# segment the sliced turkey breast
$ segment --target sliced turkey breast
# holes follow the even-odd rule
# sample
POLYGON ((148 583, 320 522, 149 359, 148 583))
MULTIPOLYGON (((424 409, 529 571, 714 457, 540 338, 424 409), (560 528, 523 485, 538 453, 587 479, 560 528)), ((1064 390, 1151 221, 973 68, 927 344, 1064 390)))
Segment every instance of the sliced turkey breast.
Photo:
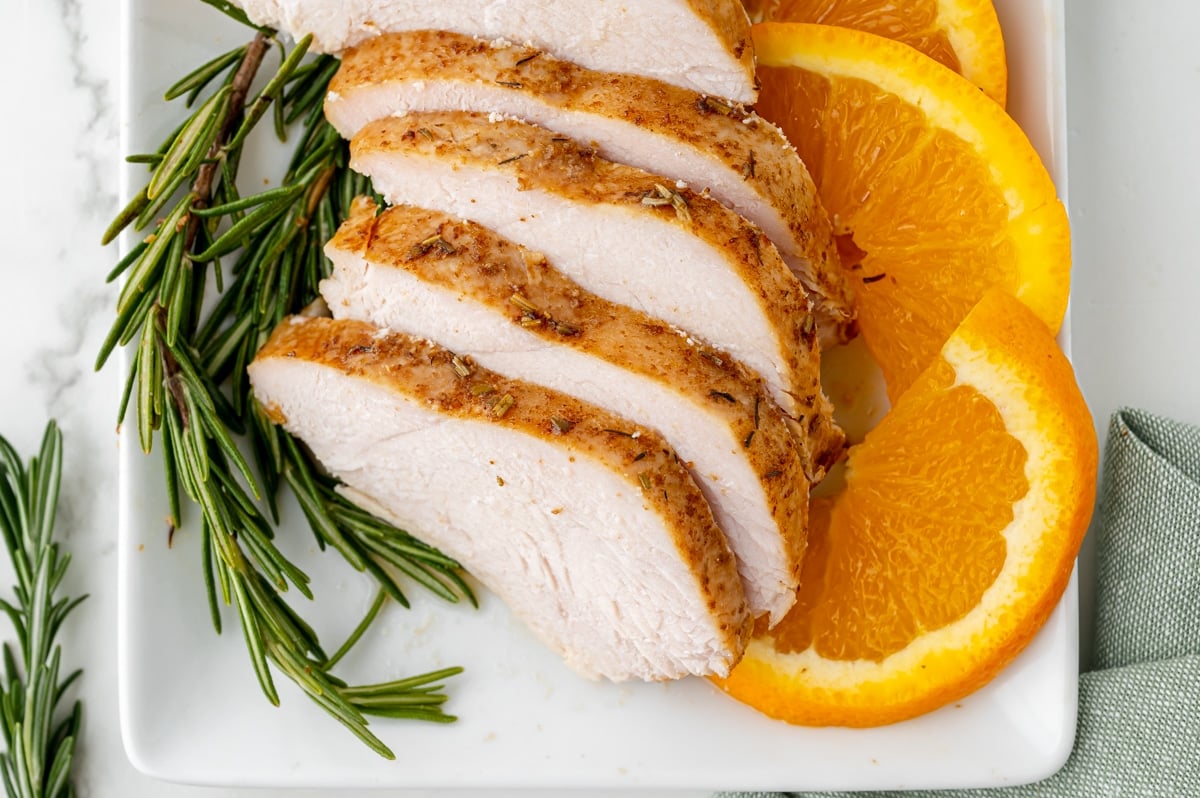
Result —
POLYGON ((427 112, 375 121, 363 128, 351 142, 352 166, 372 178, 374 186, 392 203, 431 208, 484 225, 512 241, 543 253, 555 266, 587 290, 690 331, 717 348, 724 349, 763 377, 774 399, 797 421, 818 426, 819 416, 804 416, 801 403, 829 408, 820 388, 816 325, 804 288, 759 229, 708 196, 641 170, 607 161, 569 138, 523 122, 464 112, 427 112))
POLYGON ((383 35, 347 52, 324 103, 327 118, 347 139, 374 119, 425 111, 485 111, 516 117, 590 144, 604 158, 648 170, 711 195, 761 227, 808 290, 816 311, 823 344, 846 342, 853 333, 853 305, 849 282, 839 261, 830 224, 807 169, 779 129, 736 104, 727 103, 646 77, 591 71, 529 47, 484 41, 439 30, 383 35))
POLYGON ((376 217, 374 203, 362 200, 325 249, 335 267, 320 289, 335 318, 352 318, 431 339, 486 368, 568 393, 660 431, 688 465, 734 553, 751 613, 779 621, 794 602, 806 539, 808 487, 803 458, 780 410, 766 394, 761 381, 729 355, 702 348, 658 320, 585 291, 550 266, 542 256, 518 246, 473 223, 456 220, 439 212, 397 205, 376 217))
POLYGON ((360 322, 294 317, 280 324, 249 368, 255 394, 272 418, 305 442, 328 470, 392 519, 457 559, 578 672, 595 678, 656 680, 727 672, 739 658, 751 624, 733 557, 698 488, 669 445, 656 433, 565 394, 473 367, 465 374, 459 356, 432 343, 360 322))
POLYGON ((428 29, 450 31, 487 38, 502 38, 530 44, 592 69, 645 75, 711 95, 751 103, 758 97, 747 15, 738 0, 435 0, 235 0, 254 22, 283 30, 296 37, 312 33, 315 51, 338 52, 387 32, 428 29))

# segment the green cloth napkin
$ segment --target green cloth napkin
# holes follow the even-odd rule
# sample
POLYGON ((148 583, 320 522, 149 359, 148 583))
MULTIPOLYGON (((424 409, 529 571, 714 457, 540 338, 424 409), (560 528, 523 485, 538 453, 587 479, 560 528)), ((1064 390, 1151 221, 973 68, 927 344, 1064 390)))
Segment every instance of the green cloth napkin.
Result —
POLYGON ((951 798, 1015 798, 1200 797, 1200 430, 1135 409, 1122 409, 1111 418, 1102 479, 1097 540, 1098 567, 1094 663, 1091 671, 1081 674, 1077 733, 1074 749, 1066 765, 1054 777, 1029 785, 997 789, 854 793, 756 793, 724 794, 729 798, 771 798, 843 795, 951 798))

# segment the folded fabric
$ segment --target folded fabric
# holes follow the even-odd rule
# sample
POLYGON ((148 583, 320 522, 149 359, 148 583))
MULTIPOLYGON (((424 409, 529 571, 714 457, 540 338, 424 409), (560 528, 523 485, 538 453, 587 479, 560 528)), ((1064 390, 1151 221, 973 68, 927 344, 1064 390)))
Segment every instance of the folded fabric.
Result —
POLYGON ((1095 646, 1093 668, 1080 677, 1079 719, 1074 750, 1066 765, 1056 775, 1035 784, 993 789, 855 793, 726 793, 727 798, 814 798, 818 796, 869 796, 873 798, 1078 798, 1200 796, 1200 429, 1130 408, 1115 412, 1109 427, 1096 535, 1098 561, 1095 646))

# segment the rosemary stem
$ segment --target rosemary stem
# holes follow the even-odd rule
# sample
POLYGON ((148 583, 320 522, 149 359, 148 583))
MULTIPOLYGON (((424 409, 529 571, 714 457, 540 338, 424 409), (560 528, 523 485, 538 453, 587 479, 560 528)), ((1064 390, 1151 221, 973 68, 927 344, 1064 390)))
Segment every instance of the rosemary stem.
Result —
MULTIPOLYGON (((269 48, 270 41, 266 34, 260 30, 247 47, 246 52, 232 80, 232 92, 227 113, 220 130, 208 153, 208 157, 199 170, 192 187, 193 207, 206 208, 211 199, 216 176, 220 169, 223 153, 227 143, 237 130, 251 85, 269 48)), ((190 215, 185 240, 185 251, 191 252, 198 230, 200 220, 196 215, 190 215)))

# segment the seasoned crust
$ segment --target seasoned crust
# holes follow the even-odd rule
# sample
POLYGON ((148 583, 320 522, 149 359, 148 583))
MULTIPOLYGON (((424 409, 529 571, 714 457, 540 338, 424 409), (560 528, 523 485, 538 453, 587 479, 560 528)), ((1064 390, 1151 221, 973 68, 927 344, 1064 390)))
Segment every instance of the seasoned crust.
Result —
POLYGON ((465 87, 454 94, 466 95, 466 87, 484 85, 490 90, 519 93, 558 110, 618 119, 706 154, 740 177, 749 189, 778 214, 782 228, 774 231, 774 242, 786 256, 812 296, 825 343, 844 342, 855 334, 852 285, 843 269, 834 242, 831 223, 820 202, 811 176, 780 130, 741 105, 712 98, 647 77, 589 70, 531 47, 482 41, 468 36, 442 31, 415 31, 381 36, 347 52, 326 99, 327 114, 344 135, 353 135, 368 119, 352 118, 355 93, 385 90, 389 84, 423 86, 430 81, 465 87))

